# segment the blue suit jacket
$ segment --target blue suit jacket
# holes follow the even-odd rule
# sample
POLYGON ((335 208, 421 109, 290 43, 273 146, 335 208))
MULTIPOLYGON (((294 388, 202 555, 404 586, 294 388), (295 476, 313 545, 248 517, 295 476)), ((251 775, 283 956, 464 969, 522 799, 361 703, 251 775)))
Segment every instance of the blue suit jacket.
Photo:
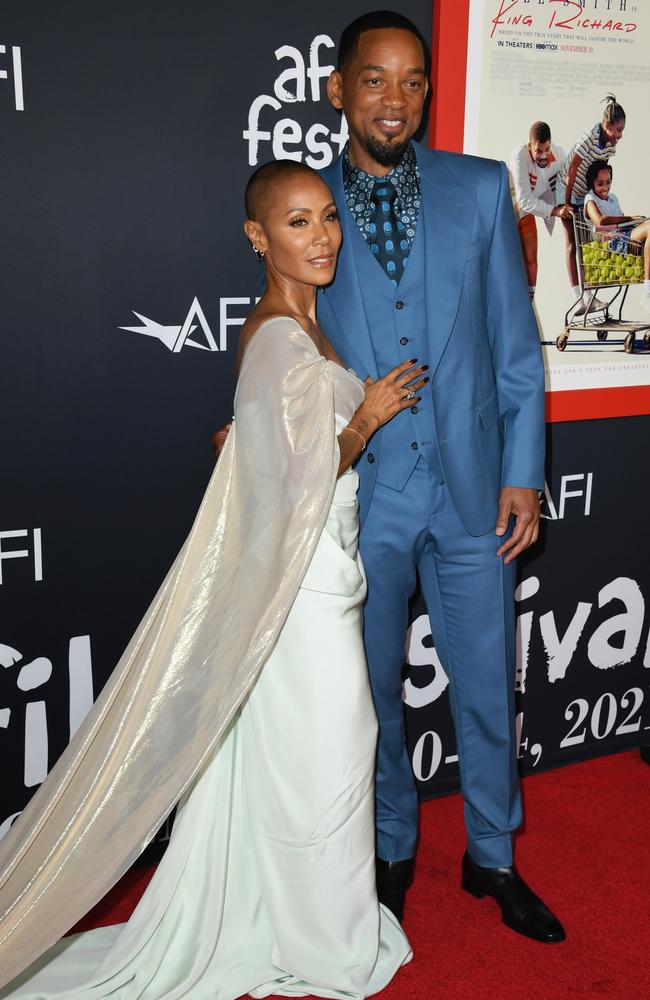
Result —
MULTIPOLYGON (((539 334, 529 298, 505 165, 492 160, 431 150, 414 145, 421 178, 422 200, 416 239, 425 238, 426 322, 436 432, 443 471, 453 502, 468 533, 479 535, 494 529, 500 486, 544 488, 544 375, 539 334)), ((345 200, 341 158, 320 173, 332 191, 341 217, 343 241, 334 282, 318 298, 318 320, 343 360, 361 376, 379 377, 376 362, 350 238, 356 225, 345 200)), ((369 463, 365 454, 357 464, 360 480, 360 515, 363 523, 374 490, 377 462, 369 463)), ((367 450, 380 457, 381 429, 373 438, 367 450)))

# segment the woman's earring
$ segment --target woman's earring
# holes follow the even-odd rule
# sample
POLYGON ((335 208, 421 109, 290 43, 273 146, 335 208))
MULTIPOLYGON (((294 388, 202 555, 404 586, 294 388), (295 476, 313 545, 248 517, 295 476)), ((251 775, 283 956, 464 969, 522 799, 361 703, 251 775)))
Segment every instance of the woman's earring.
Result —
POLYGON ((262 261, 264 257, 265 251, 259 249, 253 242, 252 248, 255 255, 259 261, 262 261))

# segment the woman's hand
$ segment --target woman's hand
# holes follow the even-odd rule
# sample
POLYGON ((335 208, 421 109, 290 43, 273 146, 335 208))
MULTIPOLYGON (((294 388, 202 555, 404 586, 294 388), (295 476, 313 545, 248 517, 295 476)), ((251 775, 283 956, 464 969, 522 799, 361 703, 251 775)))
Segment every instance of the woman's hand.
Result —
POLYGON ((374 421, 373 432, 386 423, 398 413, 413 405, 421 398, 416 395, 429 381, 428 376, 424 377, 424 372, 428 370, 428 365, 414 367, 414 360, 410 360, 394 368, 376 381, 369 377, 365 381, 365 398, 355 416, 374 421))
POLYGON ((218 459, 225 445, 228 434, 233 422, 229 422, 217 431, 211 436, 211 442, 216 459, 218 459))
POLYGON ((369 377, 365 380, 365 398, 348 425, 338 437, 340 453, 339 476, 348 469, 359 456, 373 434, 399 412, 414 405, 420 398, 417 394, 430 380, 422 374, 428 369, 428 365, 414 367, 416 361, 410 360, 396 367, 376 381, 369 377))

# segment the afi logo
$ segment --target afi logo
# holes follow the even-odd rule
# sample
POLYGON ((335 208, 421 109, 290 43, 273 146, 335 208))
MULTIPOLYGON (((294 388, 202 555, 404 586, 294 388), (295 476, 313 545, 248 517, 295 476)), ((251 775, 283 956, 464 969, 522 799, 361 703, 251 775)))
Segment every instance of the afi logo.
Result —
MULTIPOLYGON (((242 134, 248 145, 248 162, 251 167, 259 162, 260 142, 271 142, 272 158, 302 161, 303 155, 308 166, 318 170, 328 166, 334 158, 333 143, 338 156, 344 146, 348 135, 347 124, 343 115, 339 132, 332 131, 325 125, 317 122, 310 126, 304 136, 300 123, 293 118, 281 117, 264 128, 259 124, 261 118, 267 121, 282 111, 283 105, 304 102, 309 98, 313 103, 321 102, 321 81, 326 80, 335 67, 331 64, 321 65, 319 60, 321 49, 334 49, 334 41, 326 34, 315 35, 311 43, 307 61, 296 47, 286 44, 275 50, 274 55, 279 64, 286 61, 286 65, 274 80, 273 95, 262 94, 254 98, 249 108, 248 127, 242 134)), ((262 151, 263 159, 268 159, 268 154, 262 151)))
POLYGON ((571 513, 585 517, 590 515, 593 485, 593 472, 579 474, 565 475, 561 477, 559 494, 555 503, 548 484, 545 484, 544 494, 541 500, 541 517, 550 520, 559 520, 565 518, 567 501, 571 501, 571 513))
POLYGON ((231 316, 229 310, 231 306, 249 306, 260 300, 247 297, 226 297, 220 299, 219 322, 219 341, 218 345, 202 308, 197 297, 195 297, 182 325, 163 325, 133 310, 134 314, 142 323, 138 326, 121 326, 119 329, 158 339, 173 353, 178 353, 186 346, 212 352, 225 352, 228 347, 228 334, 230 327, 243 325, 246 316, 231 316))
MULTIPOLYGON (((24 103, 21 50, 20 46, 11 46, 12 68, 12 74, 14 94, 14 103, 16 111, 24 111, 24 103)), ((7 48, 4 44, 0 44, 0 63, 5 61, 1 58, 7 54, 7 48)), ((0 80, 8 80, 8 71, 4 68, 0 68, 0 80)))
POLYGON ((217 345, 197 297, 195 297, 186 318, 181 326, 164 326, 148 318, 133 310, 134 314, 141 320, 142 326, 119 327, 119 329, 130 331, 157 338, 174 353, 178 353, 186 345, 204 350, 218 351, 217 345), (192 340, 191 335, 200 325, 204 338, 204 342, 192 340))
POLYGON ((4 583, 3 572, 3 562, 18 559, 31 559, 33 567, 33 580, 42 582, 43 578, 42 543, 41 528, 36 528, 31 531, 27 529, 20 529, 0 531, 0 585, 4 583), (5 539, 27 538, 27 545, 31 548, 12 548, 11 543, 7 546, 5 539))

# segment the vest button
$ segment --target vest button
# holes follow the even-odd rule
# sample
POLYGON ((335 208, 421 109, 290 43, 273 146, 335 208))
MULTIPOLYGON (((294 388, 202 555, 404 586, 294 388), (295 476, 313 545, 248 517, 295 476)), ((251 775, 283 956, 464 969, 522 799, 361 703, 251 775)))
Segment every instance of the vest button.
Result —
POLYGON ((414 405, 410 407, 411 413, 416 414, 419 412, 417 405, 414 405))
POLYGON ((372 453, 368 453, 367 455, 367 459, 370 464, 374 463, 375 459, 374 454, 372 453))
POLYGON ((401 337, 400 339, 400 343, 402 346, 406 346, 407 345, 409 341, 407 337, 401 337))
POLYGON ((404 308, 405 303, 401 300, 396 301, 396 309, 400 310, 404 308))
POLYGON ((417 442, 411 442, 411 449, 414 450, 418 450, 418 446, 417 442))

